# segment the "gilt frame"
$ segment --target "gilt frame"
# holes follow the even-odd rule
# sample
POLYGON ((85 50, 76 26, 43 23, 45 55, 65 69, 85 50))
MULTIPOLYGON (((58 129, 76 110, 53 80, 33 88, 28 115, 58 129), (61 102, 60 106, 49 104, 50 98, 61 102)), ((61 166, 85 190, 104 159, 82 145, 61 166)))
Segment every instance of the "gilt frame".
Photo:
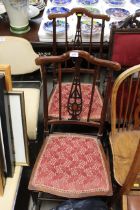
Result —
POLYGON ((5 87, 6 91, 12 91, 12 81, 11 72, 11 68, 9 64, 0 64, 0 73, 4 74, 5 78, 5 87))

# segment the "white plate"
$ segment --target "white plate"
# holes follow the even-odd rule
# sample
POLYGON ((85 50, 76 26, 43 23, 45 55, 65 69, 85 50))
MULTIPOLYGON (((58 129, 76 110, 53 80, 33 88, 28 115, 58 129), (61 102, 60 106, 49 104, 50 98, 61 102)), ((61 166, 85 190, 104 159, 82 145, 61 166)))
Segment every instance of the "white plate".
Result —
POLYGON ((0 15, 5 13, 6 11, 5 7, 1 2, 0 4, 0 15))
POLYGON ((38 14, 39 16, 40 11, 37 7, 30 5, 29 6, 28 14, 30 19, 36 17, 38 14))
MULTIPOLYGON (((59 34, 64 34, 65 30, 65 21, 57 19, 56 24, 56 33, 59 34)), ((52 34, 53 32, 53 26, 52 21, 48 21, 46 22, 45 22, 43 27, 44 29, 47 33, 52 34)), ((67 26, 69 29, 69 24, 67 26)))

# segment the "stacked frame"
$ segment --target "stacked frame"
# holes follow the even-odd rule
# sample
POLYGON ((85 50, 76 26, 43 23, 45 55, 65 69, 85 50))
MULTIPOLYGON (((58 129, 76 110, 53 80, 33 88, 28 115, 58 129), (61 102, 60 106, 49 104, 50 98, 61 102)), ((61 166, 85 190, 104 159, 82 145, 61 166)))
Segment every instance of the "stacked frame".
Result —
POLYGON ((28 166, 29 164, 29 153, 28 148, 27 129, 26 124, 25 109, 24 92, 22 91, 11 91, 7 93, 9 98, 9 103, 11 119, 11 124, 13 135, 13 140, 15 152, 15 164, 17 165, 28 166))
POLYGON ((5 182, 6 184, 6 178, 4 172, 4 162, 3 151, 1 139, 1 134, 0 136, 0 196, 2 196, 4 192, 5 182))
POLYGON ((10 119, 9 104, 9 100, 7 96, 6 94, 5 96, 5 89, 4 91, 5 85, 5 76, 4 74, 0 74, 0 136, 2 148, 4 167, 5 176, 12 177, 14 173, 15 165, 15 158, 13 142, 13 137, 12 132, 10 119))

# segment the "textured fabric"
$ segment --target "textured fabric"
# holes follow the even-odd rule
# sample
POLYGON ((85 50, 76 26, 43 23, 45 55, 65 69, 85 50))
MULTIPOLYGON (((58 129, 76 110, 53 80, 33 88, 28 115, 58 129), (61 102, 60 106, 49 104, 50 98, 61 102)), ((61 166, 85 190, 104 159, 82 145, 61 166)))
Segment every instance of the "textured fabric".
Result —
POLYGON ((123 185, 124 182, 128 173, 133 160, 140 137, 140 131, 124 131, 116 133, 116 135, 112 136, 110 136, 110 140, 112 149, 113 156, 114 174, 116 181, 121 185, 123 185))
MULTIPOLYGON (((91 95, 92 85, 90 84, 83 84, 82 82, 81 87, 83 104, 82 107, 82 111, 80 115, 80 119, 85 120, 87 119, 89 107, 90 99, 91 95)), ((100 119, 101 115, 102 108, 103 104, 102 99, 97 87, 95 87, 95 91, 94 94, 92 107, 91 111, 90 120, 96 119, 96 120, 100 119)), ((59 86, 57 85, 50 99, 49 104, 49 117, 54 118, 58 118, 59 108, 59 86)), ((70 116, 67 110, 68 97, 69 97, 71 87, 71 83, 63 83, 62 86, 62 119, 69 119, 70 117, 70 116)))
POLYGON ((140 55, 139 57, 140 49, 140 44, 139 46, 140 40, 140 35, 138 34, 131 33, 125 34, 127 33, 122 34, 118 33, 114 35, 113 45, 112 54, 112 60, 117 62, 124 66, 130 67, 136 65, 140 63, 140 55))
POLYGON ((111 195, 110 178, 108 174, 108 168, 106 164, 105 157, 102 147, 99 141, 95 138, 89 136, 74 134, 65 133, 67 134, 53 134, 48 137, 45 141, 34 168, 30 181, 29 185, 29 189, 34 190, 46 192, 57 195, 72 198, 85 197, 95 195, 111 195))
POLYGON ((36 140, 37 131, 38 115, 39 108, 40 94, 40 90, 35 88, 14 88, 12 89, 18 91, 22 91, 24 92, 25 106, 26 121, 27 129, 27 134, 29 139, 32 140, 36 140))

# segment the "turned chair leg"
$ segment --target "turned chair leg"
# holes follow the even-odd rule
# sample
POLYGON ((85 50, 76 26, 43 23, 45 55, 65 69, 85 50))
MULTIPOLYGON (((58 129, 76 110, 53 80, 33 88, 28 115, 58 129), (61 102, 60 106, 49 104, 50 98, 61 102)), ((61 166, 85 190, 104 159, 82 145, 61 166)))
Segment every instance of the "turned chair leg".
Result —
POLYGON ((32 210, 40 210, 40 209, 41 203, 40 205, 41 202, 38 198, 38 193, 36 192, 31 192, 32 202, 33 200, 32 210))
POLYGON ((41 204, 42 201, 38 199, 37 202, 37 204, 35 210, 40 210, 41 206, 42 202, 41 204))

